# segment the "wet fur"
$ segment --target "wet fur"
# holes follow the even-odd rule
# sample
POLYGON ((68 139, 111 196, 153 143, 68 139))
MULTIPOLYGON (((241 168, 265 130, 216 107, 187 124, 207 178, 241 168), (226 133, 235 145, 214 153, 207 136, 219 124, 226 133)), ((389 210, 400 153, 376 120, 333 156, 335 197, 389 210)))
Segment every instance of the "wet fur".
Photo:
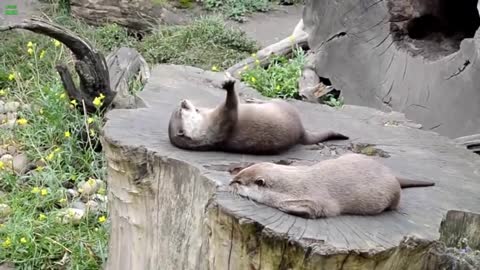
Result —
POLYGON ((230 185, 235 193, 294 215, 310 218, 331 217, 343 214, 366 215, 375 215, 387 210, 397 209, 401 195, 401 188, 427 186, 431 186, 435 183, 397 178, 390 169, 372 158, 359 154, 345 154, 335 159, 325 160, 310 166, 288 166, 265 162, 256 164, 241 170, 232 180, 230 185))
POLYGON ((168 130, 171 143, 179 148, 204 151, 213 150, 251 154, 277 154, 288 149, 297 144, 314 144, 328 140, 337 139, 347 140, 348 137, 336 132, 330 131, 319 133, 312 133, 305 131, 298 113, 292 105, 283 100, 261 101, 256 101, 240 104, 234 88, 235 80, 226 80, 221 87, 227 92, 226 100, 216 108, 198 108, 188 100, 182 100, 178 108, 174 110, 171 117, 168 130))

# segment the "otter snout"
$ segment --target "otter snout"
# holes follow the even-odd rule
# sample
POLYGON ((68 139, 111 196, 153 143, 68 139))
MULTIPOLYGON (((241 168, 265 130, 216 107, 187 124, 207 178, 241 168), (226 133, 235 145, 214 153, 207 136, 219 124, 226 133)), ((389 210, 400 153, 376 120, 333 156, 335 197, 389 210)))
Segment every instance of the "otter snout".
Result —
POLYGON ((180 104, 181 108, 184 109, 189 110, 193 108, 193 104, 188 100, 185 99, 181 101, 180 104))

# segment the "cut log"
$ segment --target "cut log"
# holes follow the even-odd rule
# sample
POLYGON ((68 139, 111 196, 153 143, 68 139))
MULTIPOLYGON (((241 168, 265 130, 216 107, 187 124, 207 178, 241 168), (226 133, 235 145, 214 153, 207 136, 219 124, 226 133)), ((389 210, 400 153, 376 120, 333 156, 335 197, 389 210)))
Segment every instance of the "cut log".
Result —
POLYGON ((464 249, 467 245, 470 249, 480 250, 480 214, 474 213, 470 213, 462 211, 452 211, 454 210, 448 212, 445 218, 441 223, 440 232, 441 235, 440 240, 444 242, 448 247, 455 247, 464 249))
POLYGON ((334 1, 322 0, 306 0, 303 19, 306 31, 309 36, 309 46, 317 53, 316 70, 320 77, 329 78, 334 88, 341 90, 346 104, 366 106, 387 111, 399 111, 405 113, 406 117, 423 125, 425 130, 432 130, 452 138, 480 133, 480 92, 477 87, 480 83, 480 62, 476 60, 480 51, 480 31, 476 31, 480 24, 480 18, 477 8, 477 1, 455 1, 357 0, 334 1))
POLYGON ((480 155, 480 134, 475 134, 473 135, 465 136, 457 138, 454 141, 459 144, 464 146, 468 149, 480 155))
MULTIPOLYGON (((152 70, 151 79, 139 95, 146 107, 141 109, 108 111, 102 136, 108 167, 109 201, 111 228, 107 270, 128 269, 319 269, 453 269, 454 260, 439 260, 445 249, 438 240, 440 223, 448 209, 463 209, 475 212, 480 211, 479 183, 480 173, 478 156, 439 134, 408 127, 412 123, 399 113, 384 113, 373 109, 347 105, 339 109, 294 100, 290 101, 299 111, 305 126, 308 130, 332 129, 352 137, 351 143, 369 143, 387 153, 388 158, 376 157, 401 177, 430 180, 436 183, 435 187, 407 189, 403 191, 399 209, 374 216, 342 216, 325 219, 309 220, 289 215, 275 209, 238 197, 221 190, 232 179, 229 171, 261 161, 297 164, 310 163, 335 157, 351 148, 348 141, 329 142, 322 146, 297 146, 283 154, 274 156, 258 156, 216 152, 203 152, 182 150, 170 145, 167 129, 171 113, 181 100, 187 98, 200 106, 215 106, 224 100, 225 92, 219 87, 225 75, 190 67, 171 65, 159 65, 152 70), (434 268, 442 263, 447 268, 434 268)), ((256 92, 239 82, 236 87, 242 100, 249 98, 264 99, 256 92)))
POLYGON ((149 30, 154 26, 160 24, 169 24, 174 25, 183 24, 188 21, 186 17, 182 16, 179 12, 172 11, 173 9, 167 6, 168 1, 144 0, 123 1, 113 0, 70 0, 71 12, 73 16, 80 18, 93 25, 99 25, 107 23, 115 23, 136 31, 144 32, 149 30))

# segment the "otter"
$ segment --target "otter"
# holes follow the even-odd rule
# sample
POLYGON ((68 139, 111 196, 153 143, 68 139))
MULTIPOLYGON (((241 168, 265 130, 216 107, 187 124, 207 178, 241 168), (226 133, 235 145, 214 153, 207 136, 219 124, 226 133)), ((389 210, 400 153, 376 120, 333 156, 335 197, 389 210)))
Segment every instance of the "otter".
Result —
POLYGON ((168 134, 171 143, 178 148, 202 151, 216 150, 220 151, 262 155, 275 154, 285 151, 297 144, 310 145, 333 139, 345 140, 350 139, 346 136, 330 130, 322 133, 312 133, 305 130, 302 124, 299 114, 293 106, 286 101, 275 99, 269 102, 256 99, 251 99, 245 103, 239 103, 235 88, 235 79, 229 78, 223 82, 222 87, 226 92, 226 100, 215 108, 199 108, 187 99, 182 100, 177 108, 172 112, 168 128, 168 134))
POLYGON ((233 177, 227 190, 239 195, 278 209, 287 213, 311 219, 325 217, 331 217, 343 214, 364 215, 375 215, 387 210, 395 210, 399 205, 402 188, 434 186, 433 182, 404 179, 396 177, 389 168, 373 158, 359 154, 345 154, 337 158, 322 161, 310 166, 294 166, 282 165, 266 162, 258 163, 243 169, 233 177))

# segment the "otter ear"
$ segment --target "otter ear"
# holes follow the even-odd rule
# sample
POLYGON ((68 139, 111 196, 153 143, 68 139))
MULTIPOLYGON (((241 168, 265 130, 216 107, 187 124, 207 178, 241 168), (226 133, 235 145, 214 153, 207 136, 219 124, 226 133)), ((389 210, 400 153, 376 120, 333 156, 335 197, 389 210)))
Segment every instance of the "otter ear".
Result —
POLYGON ((180 136, 181 137, 185 135, 184 132, 184 131, 185 130, 181 129, 177 131, 177 136, 180 136))
POLYGON ((265 186, 265 182, 264 178, 258 178, 253 182, 258 186, 265 186))

